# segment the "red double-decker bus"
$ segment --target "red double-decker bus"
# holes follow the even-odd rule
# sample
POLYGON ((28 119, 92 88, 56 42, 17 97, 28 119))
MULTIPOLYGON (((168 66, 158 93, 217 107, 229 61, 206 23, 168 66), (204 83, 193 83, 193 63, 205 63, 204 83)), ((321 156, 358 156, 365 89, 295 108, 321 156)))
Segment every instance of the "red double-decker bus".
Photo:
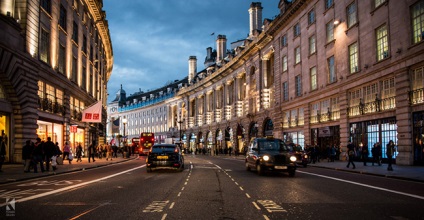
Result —
POLYGON ((149 152, 151 148, 154 144, 155 140, 154 135, 154 133, 150 132, 142 132, 139 139, 139 150, 138 148, 139 155, 148 155, 149 152))

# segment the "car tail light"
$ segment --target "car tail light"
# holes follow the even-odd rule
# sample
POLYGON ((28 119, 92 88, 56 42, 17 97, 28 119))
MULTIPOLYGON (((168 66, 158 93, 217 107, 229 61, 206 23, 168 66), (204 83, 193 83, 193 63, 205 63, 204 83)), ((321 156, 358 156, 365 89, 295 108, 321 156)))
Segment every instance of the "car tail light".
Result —
POLYGON ((179 167, 181 165, 178 163, 174 163, 174 167, 179 167))
POLYGON ((176 153, 180 152, 179 151, 177 147, 174 149, 175 154, 176 153))

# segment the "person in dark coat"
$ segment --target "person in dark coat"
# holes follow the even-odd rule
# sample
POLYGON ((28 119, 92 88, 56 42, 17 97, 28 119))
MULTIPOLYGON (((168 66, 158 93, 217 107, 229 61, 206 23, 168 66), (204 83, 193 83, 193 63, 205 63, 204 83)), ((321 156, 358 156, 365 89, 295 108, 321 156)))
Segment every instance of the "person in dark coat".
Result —
POLYGON ((2 172, 2 166, 5 160, 6 150, 6 145, 5 141, 1 135, 0 138, 0 172, 2 172))
POLYGON ((348 163, 346 167, 349 168, 350 163, 351 164, 353 165, 353 169, 357 168, 356 167, 353 161, 354 160, 355 152, 355 148, 354 146, 350 141, 347 146, 348 159, 348 163))
POLYGON ((34 145, 34 149, 32 153, 34 162, 34 173, 38 173, 37 166, 39 163, 40 165, 41 172, 44 172, 43 157, 44 156, 43 151, 43 143, 42 143, 40 138, 38 138, 37 137, 36 142, 34 145))
POLYGON ((377 142, 373 145, 372 152, 371 151, 373 159, 372 162, 373 167, 374 165, 374 163, 376 163, 380 166, 381 166, 381 162, 380 157, 381 147, 379 143, 380 142, 377 142))
POLYGON ((34 147, 30 140, 27 140, 25 145, 23 146, 22 153, 22 160, 25 162, 24 167, 24 172, 27 173, 31 171, 29 169, 31 164, 32 158, 32 154, 34 147))
POLYGON ((364 166, 367 166, 368 154, 369 154, 368 151, 368 146, 366 145, 364 145, 361 150, 361 154, 364 166))
POLYGON ((92 144, 89 145, 88 150, 88 161, 90 164, 90 157, 94 163, 95 161, 95 159, 94 159, 96 151, 96 143, 93 139, 92 144))
POLYGON ((47 142, 45 142, 43 146, 44 150, 45 158, 46 170, 49 171, 50 169, 50 164, 52 156, 58 155, 57 154, 56 145, 51 141, 51 137, 49 137, 47 138, 47 142))

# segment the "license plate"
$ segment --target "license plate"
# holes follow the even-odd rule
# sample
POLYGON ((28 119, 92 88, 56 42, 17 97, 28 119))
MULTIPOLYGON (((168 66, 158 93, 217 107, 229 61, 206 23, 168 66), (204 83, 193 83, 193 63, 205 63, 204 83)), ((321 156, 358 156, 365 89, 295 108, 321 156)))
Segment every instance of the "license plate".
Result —
POLYGON ((157 159, 168 159, 168 156, 157 156, 157 159))
POLYGON ((275 166, 275 169, 287 169, 287 166, 275 166))

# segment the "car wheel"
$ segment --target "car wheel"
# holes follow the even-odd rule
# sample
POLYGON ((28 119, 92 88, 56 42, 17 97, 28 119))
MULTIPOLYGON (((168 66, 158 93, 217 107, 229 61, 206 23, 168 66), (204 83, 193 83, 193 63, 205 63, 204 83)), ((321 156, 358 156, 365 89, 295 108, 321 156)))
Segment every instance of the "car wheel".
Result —
POLYGON ((264 173, 260 164, 257 164, 256 166, 256 170, 259 175, 263 175, 263 173, 264 173))
POLYGON ((292 177, 296 176, 295 175, 295 170, 290 170, 289 172, 289 176, 292 177))
POLYGON ((246 170, 248 171, 252 170, 251 169, 247 162, 246 161, 245 166, 246 170))

